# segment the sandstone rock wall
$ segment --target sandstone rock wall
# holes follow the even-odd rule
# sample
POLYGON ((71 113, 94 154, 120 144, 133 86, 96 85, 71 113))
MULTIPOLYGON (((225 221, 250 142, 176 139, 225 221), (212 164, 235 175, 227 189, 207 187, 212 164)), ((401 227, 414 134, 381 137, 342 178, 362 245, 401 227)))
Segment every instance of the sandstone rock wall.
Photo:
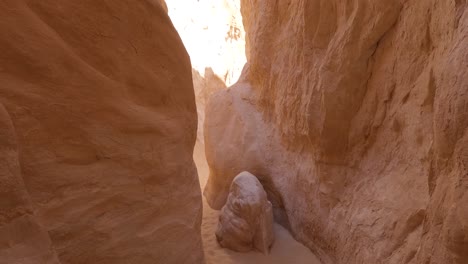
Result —
POLYGON ((376 1, 364 0, 336 1, 315 0, 305 1, 244 1, 241 5, 246 33, 248 63, 240 81, 227 91, 218 93, 211 99, 207 108, 205 138, 210 177, 204 193, 211 205, 218 208, 224 204, 230 182, 239 172, 247 170, 258 176, 264 185, 273 204, 276 219, 290 228, 295 237, 320 255, 324 263, 468 263, 468 184, 468 11, 466 1, 456 0, 401 1, 395 0, 376 1))
POLYGON ((194 86, 197 109, 198 119, 197 139, 200 143, 204 144, 204 127, 206 106, 210 97, 215 93, 222 90, 227 88, 225 83, 220 77, 215 74, 211 68, 206 68, 203 72, 203 74, 192 68, 193 87, 194 86))
POLYGON ((192 158, 197 126, 196 111, 189 58, 180 39, 160 1, 142 0, 107 1, 101 0, 55 1, 4 0, 0 5, 0 155, 0 263, 203 263, 200 230, 202 206, 196 171, 192 158))
POLYGON ((18 147, 14 128, 11 119, 3 105, 0 104, 0 154, 2 159, 0 161, 0 232, 0 263, 59 263, 57 257, 55 250, 53 250, 50 239, 44 228, 39 225, 37 217, 35 216, 32 204, 21 175, 21 170, 18 157, 18 147))
POLYGON ((191 58, 194 80, 194 86, 196 98, 198 115, 198 134, 197 139, 203 143, 203 126, 205 114, 205 110, 207 98, 216 91, 224 89, 237 81, 246 62, 245 47, 245 34, 240 11, 240 0, 207 0, 197 1, 175 0, 167 0, 169 14, 185 45, 191 58))

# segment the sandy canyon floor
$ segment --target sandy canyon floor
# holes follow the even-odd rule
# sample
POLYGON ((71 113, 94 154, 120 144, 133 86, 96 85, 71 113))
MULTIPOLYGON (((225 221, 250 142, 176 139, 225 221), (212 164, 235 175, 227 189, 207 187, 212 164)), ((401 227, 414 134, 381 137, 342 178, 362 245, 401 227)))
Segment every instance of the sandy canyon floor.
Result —
MULTIPOLYGON (((211 209, 203 196, 203 209, 202 234, 206 264, 228 264, 232 263, 239 264, 247 264, 251 263, 260 264, 282 264, 286 263, 303 264, 320 264, 318 258, 307 248, 295 240, 288 231, 278 224, 274 224, 275 242, 269 255, 264 255, 259 252, 239 253, 226 249, 220 247, 217 242, 215 236, 215 232, 217 227, 219 211, 211 209)), ((197 141, 194 153, 194 159, 197 167, 202 189, 205 185, 209 174, 209 169, 205 157, 204 146, 197 141)))

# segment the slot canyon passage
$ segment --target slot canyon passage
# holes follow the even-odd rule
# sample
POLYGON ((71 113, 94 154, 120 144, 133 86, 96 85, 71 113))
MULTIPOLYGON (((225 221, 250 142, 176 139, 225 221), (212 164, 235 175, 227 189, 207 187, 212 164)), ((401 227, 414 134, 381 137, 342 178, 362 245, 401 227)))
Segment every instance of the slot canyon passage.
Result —
POLYGON ((464 0, 134 0, 91 0, 69 1, 0 0, 0 264, 166 263, 171 264, 223 263, 422 264, 467 264, 468 258, 468 2, 464 0), (245 170, 258 178, 273 208, 275 240, 268 255, 254 251, 242 253, 219 247, 215 235, 220 210, 226 203, 234 177, 245 170))

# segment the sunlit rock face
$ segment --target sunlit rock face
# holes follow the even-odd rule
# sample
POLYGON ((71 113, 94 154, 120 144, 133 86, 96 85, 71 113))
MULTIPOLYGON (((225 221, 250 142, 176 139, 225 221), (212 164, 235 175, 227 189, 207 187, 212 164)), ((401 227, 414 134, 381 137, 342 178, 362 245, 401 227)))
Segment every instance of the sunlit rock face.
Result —
POLYGON ((201 225, 201 195, 192 156, 196 135, 197 120, 189 57, 178 35, 160 1, 140 0, 107 1, 99 0, 65 1, 2 0, 0 4, 0 248, 0 263, 126 263, 203 263, 200 229, 201 225))
POLYGON ((246 62, 245 47, 245 34, 240 11, 240 0, 206 0, 196 1, 174 0, 167 0, 169 14, 175 26, 185 45, 190 56, 193 69, 194 84, 199 122, 198 133, 198 141, 204 142, 203 132, 203 128, 205 113, 205 106, 210 95, 219 90, 223 90, 237 81, 246 62))
POLYGON ((325 263, 468 263, 468 254, 468 96, 468 10, 466 1, 450 0, 406 1, 390 0, 376 1, 364 0, 342 1, 315 0, 301 1, 244 1, 240 3, 246 31, 248 64, 238 83, 228 90, 215 94, 207 106, 205 127, 207 160, 210 166, 210 177, 204 192, 210 205, 220 209, 226 201, 230 183, 240 171, 250 171, 261 181, 273 205, 275 218, 290 229, 295 237, 317 253, 325 263))

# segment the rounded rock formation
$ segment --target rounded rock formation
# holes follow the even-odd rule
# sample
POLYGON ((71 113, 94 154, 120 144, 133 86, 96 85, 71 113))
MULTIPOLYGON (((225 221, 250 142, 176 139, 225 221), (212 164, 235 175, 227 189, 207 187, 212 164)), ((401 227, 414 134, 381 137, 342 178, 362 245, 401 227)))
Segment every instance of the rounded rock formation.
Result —
POLYGON ((216 233, 217 240, 221 246, 235 251, 244 252, 250 251, 254 248, 264 253, 268 253, 270 248, 274 241, 273 230, 273 220, 272 205, 267 199, 267 195, 261 184, 255 176, 248 172, 243 172, 234 178, 230 188, 230 192, 226 204, 222 209, 219 219, 219 224, 216 233))

